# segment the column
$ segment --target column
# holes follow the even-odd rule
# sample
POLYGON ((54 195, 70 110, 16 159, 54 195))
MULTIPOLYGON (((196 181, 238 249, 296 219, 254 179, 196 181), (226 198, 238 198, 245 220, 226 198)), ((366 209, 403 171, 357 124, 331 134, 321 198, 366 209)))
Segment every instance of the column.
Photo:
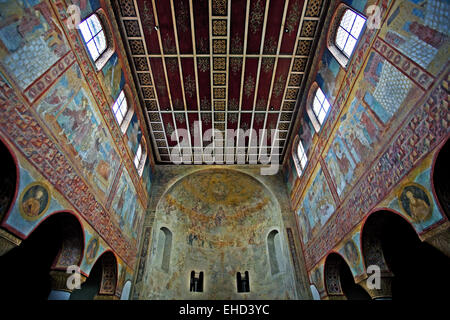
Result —
MULTIPOLYGON (((53 270, 50 272, 51 280, 52 280, 51 285, 52 290, 49 295, 48 300, 69 300, 71 294, 73 290, 68 288, 67 283, 68 278, 74 274, 70 273, 60 270, 53 270)), ((84 283, 87 279, 84 275, 80 275, 80 285, 84 283)))

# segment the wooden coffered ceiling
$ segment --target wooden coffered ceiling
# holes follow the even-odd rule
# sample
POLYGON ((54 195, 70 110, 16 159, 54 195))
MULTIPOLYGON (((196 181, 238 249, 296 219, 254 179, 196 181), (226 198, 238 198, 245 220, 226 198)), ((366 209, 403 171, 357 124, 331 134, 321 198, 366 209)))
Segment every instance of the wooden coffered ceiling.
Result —
MULTIPOLYGON (((222 141, 214 140, 214 154, 245 152, 246 163, 255 158, 259 161, 262 150, 259 129, 277 129, 279 148, 269 148, 273 155, 279 154, 281 163, 296 111, 296 102, 306 77, 305 73, 314 53, 314 39, 320 35, 319 22, 324 13, 323 0, 116 0, 116 12, 136 81, 148 118, 155 159, 160 163, 171 163, 169 155, 179 141, 171 141, 171 134, 178 129, 188 129, 188 145, 194 147, 194 122, 201 120, 203 134, 209 129, 218 129, 226 140, 229 129, 255 129, 258 134, 258 147, 248 148, 249 138, 244 139, 246 144, 224 149, 222 141)), ((202 135, 198 139, 201 148, 192 151, 200 151, 211 145, 211 140, 204 140, 202 135)), ((267 136, 267 146, 273 146, 272 135, 267 136)))

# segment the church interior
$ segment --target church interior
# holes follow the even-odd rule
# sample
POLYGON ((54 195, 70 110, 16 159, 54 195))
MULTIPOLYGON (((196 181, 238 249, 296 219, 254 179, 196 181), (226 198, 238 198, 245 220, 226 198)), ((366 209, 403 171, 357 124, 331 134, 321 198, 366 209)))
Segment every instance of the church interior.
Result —
POLYGON ((5 299, 36 300, 389 300, 443 298, 441 289, 450 287, 450 190, 449 163, 450 1, 444 0, 0 0, 0 153, 3 164, 0 171, 0 289, 5 299))

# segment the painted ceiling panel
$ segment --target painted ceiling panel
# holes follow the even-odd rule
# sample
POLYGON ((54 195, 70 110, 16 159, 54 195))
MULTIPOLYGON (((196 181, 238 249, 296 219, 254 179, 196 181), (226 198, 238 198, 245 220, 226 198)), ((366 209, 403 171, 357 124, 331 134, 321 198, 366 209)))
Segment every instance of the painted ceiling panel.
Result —
MULTIPOLYGON (((142 103, 148 116, 155 158, 158 163, 172 163, 169 154, 179 141, 171 141, 171 134, 179 129, 187 129, 187 141, 193 152, 196 146, 200 150, 213 143, 216 156, 226 150, 235 153, 239 150, 245 150, 244 159, 248 164, 252 154, 260 158, 262 149, 258 147, 261 142, 260 129, 277 129, 281 149, 271 150, 273 139, 270 132, 267 136, 269 150, 275 154, 284 155, 295 108, 297 98, 301 97, 300 89, 307 78, 305 74, 308 63, 314 54, 313 41, 319 34, 318 26, 321 17, 324 13, 323 0, 122 0, 115 0, 119 25, 122 29, 137 85, 140 89, 142 103), (257 147, 248 149, 250 134, 245 135, 245 145, 238 146, 235 138, 235 145, 225 149, 222 140, 228 138, 227 130, 233 129, 256 130, 257 147), (211 129, 221 132, 222 138, 214 140, 204 139, 203 135, 211 129), (200 120, 201 137, 196 137, 193 124, 200 120), (200 146, 193 145, 196 139, 200 146)), ((236 162, 239 158, 231 155, 236 162)))

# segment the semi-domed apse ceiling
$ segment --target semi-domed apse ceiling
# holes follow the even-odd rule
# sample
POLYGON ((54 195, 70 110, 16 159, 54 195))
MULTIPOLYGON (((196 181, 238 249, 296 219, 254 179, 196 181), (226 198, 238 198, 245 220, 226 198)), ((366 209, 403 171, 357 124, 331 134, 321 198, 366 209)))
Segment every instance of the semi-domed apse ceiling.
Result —
POLYGON ((136 83, 149 125, 155 160, 159 163, 172 164, 170 153, 182 140, 190 151, 201 155, 194 159, 206 164, 204 154, 227 155, 228 164, 263 163, 271 156, 282 161, 284 156, 297 106, 296 102, 303 94, 306 75, 315 50, 315 40, 321 33, 320 22, 325 11, 324 0, 232 0, 115 0, 116 13, 136 83), (238 132, 233 146, 226 146, 223 141, 228 141, 231 132, 238 132), (211 140, 205 134, 210 129, 221 131, 220 135, 211 140), (255 130, 251 137, 240 134, 237 129, 255 130), (249 148, 249 139, 256 139, 256 145, 249 148), (260 133, 260 129, 267 129, 268 134, 264 137, 260 133), (194 124, 199 121, 201 125, 197 130, 194 124), (180 129, 185 129, 185 136, 181 133, 180 129), (237 157, 238 152, 245 157, 237 157), (276 135, 270 130, 276 130, 276 135))

